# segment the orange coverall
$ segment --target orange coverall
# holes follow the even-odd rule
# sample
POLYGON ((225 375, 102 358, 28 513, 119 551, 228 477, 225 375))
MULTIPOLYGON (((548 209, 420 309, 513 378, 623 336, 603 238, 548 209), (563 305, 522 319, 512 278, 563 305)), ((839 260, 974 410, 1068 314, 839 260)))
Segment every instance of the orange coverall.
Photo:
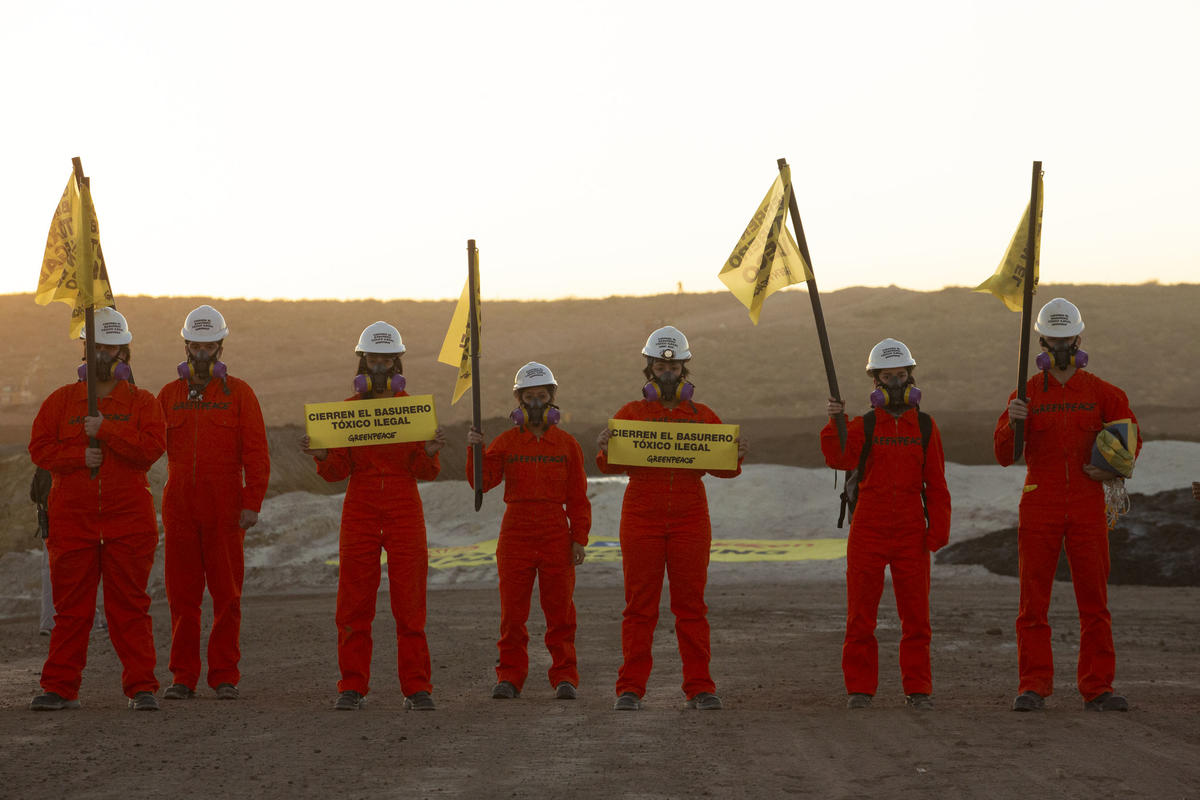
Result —
MULTIPOLYGON (((501 608, 499 659, 496 668, 497 681, 509 681, 520 691, 528 674, 527 625, 534 579, 538 580, 540 602, 546 621, 545 643, 553 660, 547 676, 552 687, 564 681, 579 686, 575 646, 576 612, 573 600, 575 573, 571 542, 587 546, 592 517, 580 447, 574 437, 552 425, 539 438, 523 427, 510 429, 496 438, 484 453, 483 488, 486 492, 504 481, 506 508, 496 548, 501 608)), ((468 481, 474 487, 474 448, 468 448, 466 470, 468 481)))
MULTIPOLYGON (((627 473, 630 479, 624 495, 620 527, 620 538, 626 602, 622 624, 623 661, 616 686, 616 695, 631 692, 643 697, 652 667, 652 647, 665 571, 669 580, 670 597, 683 673, 682 689, 689 699, 699 693, 716 691, 710 672, 710 633, 704 596, 712 537, 706 494, 701 480, 705 470, 609 465, 606 452, 597 452, 598 469, 607 474, 627 473)), ((657 401, 640 400, 627 403, 613 417, 619 419, 661 422, 721 424, 717 415, 705 405, 687 401, 670 410, 657 401)), ((715 477, 732 478, 741 473, 741 460, 736 470, 709 470, 715 477)))
POLYGON ((47 540, 55 614, 55 624, 41 678, 41 687, 68 700, 77 699, 95 612, 98 581, 104 577, 103 604, 111 640, 123 667, 122 686, 126 696, 159 689, 154 673, 156 659, 147 585, 158 540, 158 529, 146 472, 165 450, 163 414, 153 395, 125 381, 118 381, 108 396, 98 399, 98 410, 105 418, 97 436, 105 458, 94 480, 84 462, 84 452, 89 443, 82 424, 87 414, 87 383, 77 382, 54 391, 41 406, 33 425, 29 449, 34 464, 52 472, 53 483, 49 499, 50 536, 47 540))
MULTIPOLYGON (((851 522, 847 545, 847 624, 841 661, 847 693, 875 695, 878 685, 878 645, 875 635, 878 607, 883 592, 885 567, 889 567, 902 631, 899 653, 903 692, 907 695, 932 693, 930 654, 930 554, 948 543, 952 504, 945 479, 943 449, 938 428, 933 423, 927 450, 923 450, 917 408, 908 408, 898 419, 884 409, 873 409, 875 428, 864 476, 860 478, 858 498, 851 522), (921 492, 925 492, 929 521, 927 526, 921 492)), ((837 430, 832 419, 821 432, 821 447, 828 467, 849 471, 857 467, 865 441, 862 417, 849 420, 846 450, 841 450, 837 430)))
MULTIPOLYGON (((1083 370, 1077 370, 1064 385, 1047 372, 1033 376, 1026 385, 1029 412, 1024 431, 1027 474, 1019 511, 1019 565, 1020 603, 1016 626, 1021 694, 1030 690, 1046 698, 1053 692, 1053 664, 1048 610, 1059 557, 1065 543, 1080 620, 1080 641, 1076 685, 1086 701, 1111 690, 1115 671, 1115 653, 1107 595, 1110 560, 1103 484, 1088 477, 1081 468, 1090 461, 1093 444, 1104 423, 1126 418, 1135 419, 1123 391, 1083 370)), ((1006 409, 999 418, 994 435, 994 452, 999 465, 1012 465, 1014 436, 1006 409)), ((1135 456, 1143 444, 1139 432, 1135 456)))
POLYGON ((200 678, 201 605, 206 584, 213 601, 214 618, 208 645, 208 685, 214 688, 223 683, 239 684, 241 597, 244 573, 243 544, 245 533, 238 525, 242 508, 259 512, 268 484, 270 466, 264 423, 258 400, 248 383, 227 376, 228 395, 220 379, 211 379, 200 397, 190 401, 188 381, 177 379, 164 386, 158 396, 167 424, 168 478, 163 497, 166 591, 173 623, 169 667, 175 682, 194 690, 200 678))
MULTIPOLYGON (((339 541, 339 577, 335 620, 338 632, 339 692, 354 691, 364 696, 368 693, 373 642, 371 632, 381 577, 381 551, 386 551, 391 607, 396 624, 398 675, 404 696, 432 690, 430 656, 425 634, 428 555, 423 509, 416 480, 435 480, 440 470, 439 455, 428 456, 423 441, 329 449, 326 459, 316 461, 318 474, 331 483, 350 477, 344 500, 339 541)), ((394 397, 409 396, 403 390, 394 397)), ((362 399, 358 394, 346 399, 362 399)))

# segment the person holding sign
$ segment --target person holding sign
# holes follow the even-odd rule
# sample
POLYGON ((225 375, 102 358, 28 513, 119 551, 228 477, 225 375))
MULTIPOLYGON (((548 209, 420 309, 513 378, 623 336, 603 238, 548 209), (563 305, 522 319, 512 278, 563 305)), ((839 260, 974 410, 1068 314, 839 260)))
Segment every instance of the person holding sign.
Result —
MULTIPOLYGON (((498 682, 491 693, 494 699, 518 698, 528 673, 528 633, 526 627, 535 577, 546 622, 545 642, 553 661, 547 675, 558 699, 576 699, 579 680, 575 651, 576 612, 573 600, 575 566, 584 562, 592 516, 580 446, 573 437, 558 427, 557 383, 548 366, 529 361, 516 374, 512 391, 519 405, 510 415, 515 427, 499 435, 485 451, 483 467, 483 490, 488 491, 504 480, 506 506, 496 552, 501 604, 499 659, 495 669, 498 682)), ((483 443, 483 434, 473 429, 467 434, 467 479, 474 486, 473 445, 483 443)))
MULTIPOLYGON (((745 440, 737 440, 737 468, 725 470, 665 466, 630 466, 609 461, 610 428, 598 436, 597 466, 606 474, 628 473, 630 479, 624 495, 620 527, 620 538, 626 601, 622 624, 623 661, 617 681, 615 710, 640 711, 652 665, 652 643, 657 621, 664 574, 668 575, 671 603, 683 672, 683 689, 689 709, 718 710, 723 706, 710 673, 710 632, 704 598, 712 536, 706 495, 701 478, 706 473, 728 479, 738 476, 749 445, 745 440)), ((710 408, 693 400, 694 386, 688 380, 687 364, 692 356, 685 335, 669 325, 651 333, 641 353, 645 357, 643 399, 626 404, 615 415, 615 419, 676 423, 720 424, 720 419, 710 408)))
POLYGON ((844 404, 830 397, 826 410, 831 419, 821 432, 821 448, 828 467, 856 472, 846 479, 852 515, 847 545, 847 621, 842 656, 842 666, 850 710, 869 707, 878 685, 878 645, 875 635, 878 608, 884 585, 884 568, 890 568, 902 634, 898 654, 907 706, 920 711, 933 710, 930 653, 930 553, 944 547, 950 537, 951 501, 945 478, 943 450, 940 435, 931 417, 919 410, 921 395, 911 376, 916 362, 904 343, 890 338, 877 343, 870 352, 866 370, 874 385, 869 414, 849 421, 845 449, 841 445, 835 418, 844 413, 844 404))
MULTIPOLYGON (((343 505, 339 542, 339 574, 336 617, 340 678, 336 710, 361 710, 368 692, 373 641, 371 632, 381 577, 381 552, 386 551, 391 606, 396 625, 398 674, 407 709, 433 710, 430 656, 425 634, 428 555, 423 511, 416 480, 435 480, 440 470, 438 452, 445 444, 445 434, 439 426, 432 441, 406 442, 311 450, 309 436, 301 437, 301 448, 316 460, 318 474, 331 483, 350 477, 343 505)), ((381 320, 364 328, 355 350, 359 363, 351 401, 407 396, 400 358, 406 349, 396 328, 381 320)))
MULTIPOLYGON (((1105 462, 1092 461, 1093 448, 1109 435, 1104 428, 1120 421, 1136 430, 1136 421, 1124 391, 1084 370, 1088 354, 1079 348, 1084 325, 1078 308, 1064 298, 1054 298, 1040 310, 1034 326, 1040 337, 1039 371, 1026 384, 1027 401, 1012 393, 994 431, 994 455, 1003 467, 1015 463, 1013 422, 1024 421, 1027 475, 1020 503, 1018 540, 1020 597, 1016 626, 1020 692, 1012 704, 1012 711, 1028 712, 1042 709, 1053 688, 1053 659, 1048 611, 1060 552, 1065 548, 1078 609, 1081 629, 1076 682, 1086 710, 1125 712, 1129 707, 1126 698, 1113 692, 1115 652, 1106 592, 1110 568, 1105 482, 1122 477, 1105 462)), ((1112 443, 1124 454, 1123 476, 1129 477, 1142 442, 1139 434, 1112 443)))
POLYGON ((123 315, 107 306, 94 312, 97 416, 88 416, 87 367, 80 366, 80 381, 55 390, 40 407, 33 426, 28 450, 35 465, 51 472, 52 482, 48 503, 49 525, 54 534, 46 541, 56 618, 40 680, 44 693, 34 698, 29 707, 37 712, 79 707, 78 697, 96 605, 97 585, 103 578, 103 603, 111 640, 122 665, 122 687, 132 710, 157 711, 156 658, 147 586, 158 540, 158 527, 146 473, 165 450, 165 430, 162 410, 151 393, 136 386, 129 366, 131 334, 123 315))
POLYGON ((256 395, 247 383, 228 374, 221 356, 228 328, 222 315, 210 305, 201 305, 187 315, 180 333, 185 345, 185 360, 177 366, 178 378, 162 387, 157 397, 167 421, 168 478, 163 497, 166 592, 172 619, 170 663, 174 682, 163 691, 163 699, 191 699, 201 676, 201 608, 206 585, 213 600, 213 621, 208 646, 208 684, 222 700, 235 700, 239 698, 241 597, 244 574, 244 532, 256 524, 269 481, 270 466, 264 421, 256 395))

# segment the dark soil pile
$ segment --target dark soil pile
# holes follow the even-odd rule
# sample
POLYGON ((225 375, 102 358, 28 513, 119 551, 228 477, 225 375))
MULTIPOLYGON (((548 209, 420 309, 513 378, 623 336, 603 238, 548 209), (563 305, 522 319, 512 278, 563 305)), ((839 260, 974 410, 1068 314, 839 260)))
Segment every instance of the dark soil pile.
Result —
MULTIPOLYGON (((1189 489, 1177 489, 1150 495, 1131 494, 1131 510, 1109 534, 1111 568, 1109 583, 1158 586, 1200 586, 1200 504, 1194 500, 1189 489)), ((1007 528, 944 548, 935 556, 938 564, 979 564, 996 574, 1018 576, 1017 528, 1007 528)), ((1055 579, 1070 582, 1070 571, 1064 550, 1060 557, 1055 579)))

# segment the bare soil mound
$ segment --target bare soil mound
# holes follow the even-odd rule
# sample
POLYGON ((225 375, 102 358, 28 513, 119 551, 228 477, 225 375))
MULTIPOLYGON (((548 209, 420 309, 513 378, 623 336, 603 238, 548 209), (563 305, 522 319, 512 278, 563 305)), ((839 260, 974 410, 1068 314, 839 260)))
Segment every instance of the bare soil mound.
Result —
MULTIPOLYGON (((1149 495, 1132 494, 1130 498, 1133 511, 1129 516, 1123 517, 1109 534, 1109 545, 1111 569, 1109 583, 1155 586, 1200 586, 1200 506, 1193 498, 1190 489, 1178 489, 1149 495)), ((936 555, 937 564, 980 564, 997 575, 1018 576, 1018 529, 1008 528, 942 548, 936 555)), ((1071 581, 1065 550, 1061 553, 1055 577, 1057 581, 1071 581)))

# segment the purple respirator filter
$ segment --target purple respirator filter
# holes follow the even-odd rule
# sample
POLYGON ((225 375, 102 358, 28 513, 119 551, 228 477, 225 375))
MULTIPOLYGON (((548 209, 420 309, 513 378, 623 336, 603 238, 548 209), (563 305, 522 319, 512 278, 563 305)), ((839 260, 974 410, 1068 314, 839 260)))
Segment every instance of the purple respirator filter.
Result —
MULTIPOLYGON (((128 364, 122 361, 117 361, 112 370, 112 374, 115 379, 129 381, 132 377, 132 371, 128 364)), ((84 363, 79 365, 77 372, 79 381, 87 381, 87 365, 84 363)))
MULTIPOLYGON (((1037 355, 1035 362, 1038 369, 1042 371, 1049 370, 1054 364, 1054 357, 1049 353, 1043 351, 1037 355)), ((1087 352, 1081 349, 1077 349, 1074 354, 1073 359, 1074 366, 1078 368, 1083 368, 1087 366, 1088 362, 1088 356, 1087 352)))
MULTIPOLYGON (((364 373, 357 374, 353 381, 353 387, 355 392, 359 394, 365 394, 372 390, 373 383, 372 376, 364 373)), ((391 376, 389 383, 391 389, 393 393, 403 391, 406 386, 406 380, 403 375, 397 374, 391 376)))
MULTIPOLYGON (((527 422, 527 416, 523 407, 519 407, 510 414, 510 419, 515 427, 521 427, 527 422)), ((552 426, 556 425, 560 422, 561 414, 557 407, 549 406, 545 413, 545 420, 547 425, 552 426)))

